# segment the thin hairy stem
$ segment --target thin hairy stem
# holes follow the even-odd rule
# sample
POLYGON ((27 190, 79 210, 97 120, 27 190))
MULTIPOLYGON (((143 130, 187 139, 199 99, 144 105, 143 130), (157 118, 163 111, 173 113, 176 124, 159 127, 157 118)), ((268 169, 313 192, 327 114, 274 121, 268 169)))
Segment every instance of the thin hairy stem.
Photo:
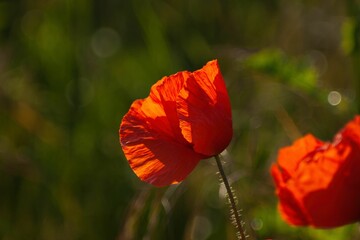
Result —
POLYGON ((246 238, 245 229, 244 231, 243 225, 241 222, 240 216, 238 211, 237 208, 235 198, 230 185, 226 176, 223 168, 221 162, 219 155, 215 155, 214 157, 215 157, 218 168, 224 184, 226 188, 227 193, 232 210, 232 212, 235 222, 234 220, 234 224, 237 229, 241 240, 245 240, 246 238))

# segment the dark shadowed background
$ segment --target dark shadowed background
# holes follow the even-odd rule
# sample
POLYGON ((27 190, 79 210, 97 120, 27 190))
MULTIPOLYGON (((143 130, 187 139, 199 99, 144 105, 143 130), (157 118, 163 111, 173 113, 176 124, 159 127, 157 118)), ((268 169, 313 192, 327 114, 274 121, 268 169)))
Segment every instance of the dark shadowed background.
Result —
POLYGON ((0 5, 0 240, 21 239, 85 239, 89 240, 116 239, 187 239, 201 240, 234 239, 234 230, 230 223, 223 189, 219 187, 216 165, 214 159, 204 160, 182 184, 165 188, 156 188, 142 182, 134 175, 122 153, 118 139, 118 126, 133 100, 147 96, 151 85, 164 76, 183 70, 193 71, 200 68, 209 60, 217 58, 229 90, 233 111, 234 137, 225 156, 225 168, 242 208, 248 231, 259 239, 329 239, 337 240, 360 239, 359 227, 355 224, 332 230, 315 230, 307 228, 293 228, 284 223, 276 209, 277 201, 269 171, 270 164, 276 160, 277 150, 309 131, 323 140, 331 140, 334 134, 360 110, 360 34, 360 3, 355 0, 340 1, 232 0, 215 1, 171 0, 108 0, 104 1, 78 0, 1 0, 0 5))

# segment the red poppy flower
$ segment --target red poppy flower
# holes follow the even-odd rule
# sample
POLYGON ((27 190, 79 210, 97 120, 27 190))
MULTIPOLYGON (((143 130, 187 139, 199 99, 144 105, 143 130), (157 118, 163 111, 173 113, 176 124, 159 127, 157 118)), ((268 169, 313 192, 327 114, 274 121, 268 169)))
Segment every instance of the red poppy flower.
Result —
POLYGON ((152 86, 149 96, 145 99, 137 100, 131 105, 130 109, 123 119, 119 129, 120 143, 131 168, 140 179, 157 186, 164 186, 182 181, 194 168, 200 160, 219 154, 227 147, 232 137, 232 120, 230 103, 224 81, 219 69, 217 60, 209 61, 202 69, 193 72, 183 71, 162 79, 152 86))
POLYGON ((272 166, 271 171, 273 177, 276 185, 277 194, 279 198, 279 209, 281 214, 286 221, 293 225, 307 225, 322 228, 337 227, 360 220, 360 116, 356 116, 354 120, 348 123, 335 137, 332 143, 328 143, 320 141, 310 134, 296 141, 292 146, 283 148, 279 152, 277 163, 272 166))

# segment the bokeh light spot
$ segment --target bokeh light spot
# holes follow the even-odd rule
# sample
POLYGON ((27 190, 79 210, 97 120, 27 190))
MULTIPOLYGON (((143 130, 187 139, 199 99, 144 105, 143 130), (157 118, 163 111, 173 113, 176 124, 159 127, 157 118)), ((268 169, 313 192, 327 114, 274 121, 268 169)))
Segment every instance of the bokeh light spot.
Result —
POLYGON ((91 41, 91 45, 92 49, 96 56, 100 57, 101 58, 106 58, 111 56, 115 54, 118 49, 119 49, 121 40, 119 34, 114 30, 110 28, 101 28, 95 32, 92 37, 91 41))
POLYGON ((258 218, 254 218, 251 222, 250 224, 252 229, 257 230, 255 231, 261 230, 263 226, 263 222, 262 220, 258 218))
POLYGON ((191 235, 191 239, 198 240, 206 239, 211 235, 212 229, 212 225, 208 218, 201 216, 196 216, 194 219, 194 221, 192 227, 191 235))
POLYGON ((342 99, 342 97, 340 93, 336 91, 331 91, 328 95, 328 101, 330 105, 335 106, 339 104, 340 104, 340 103, 342 99))

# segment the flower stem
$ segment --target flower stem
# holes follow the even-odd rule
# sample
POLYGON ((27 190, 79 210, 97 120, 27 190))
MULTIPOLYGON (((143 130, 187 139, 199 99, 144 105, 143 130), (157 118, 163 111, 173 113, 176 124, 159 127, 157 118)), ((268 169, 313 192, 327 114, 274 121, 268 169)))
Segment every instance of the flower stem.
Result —
POLYGON ((237 229, 241 240, 245 240, 246 238, 245 229, 244 231, 243 225, 241 222, 240 216, 238 211, 237 208, 234 195, 227 178, 223 169, 219 155, 215 155, 216 162, 222 179, 227 191, 228 197, 231 207, 233 216, 235 221, 234 220, 234 224, 237 229))

